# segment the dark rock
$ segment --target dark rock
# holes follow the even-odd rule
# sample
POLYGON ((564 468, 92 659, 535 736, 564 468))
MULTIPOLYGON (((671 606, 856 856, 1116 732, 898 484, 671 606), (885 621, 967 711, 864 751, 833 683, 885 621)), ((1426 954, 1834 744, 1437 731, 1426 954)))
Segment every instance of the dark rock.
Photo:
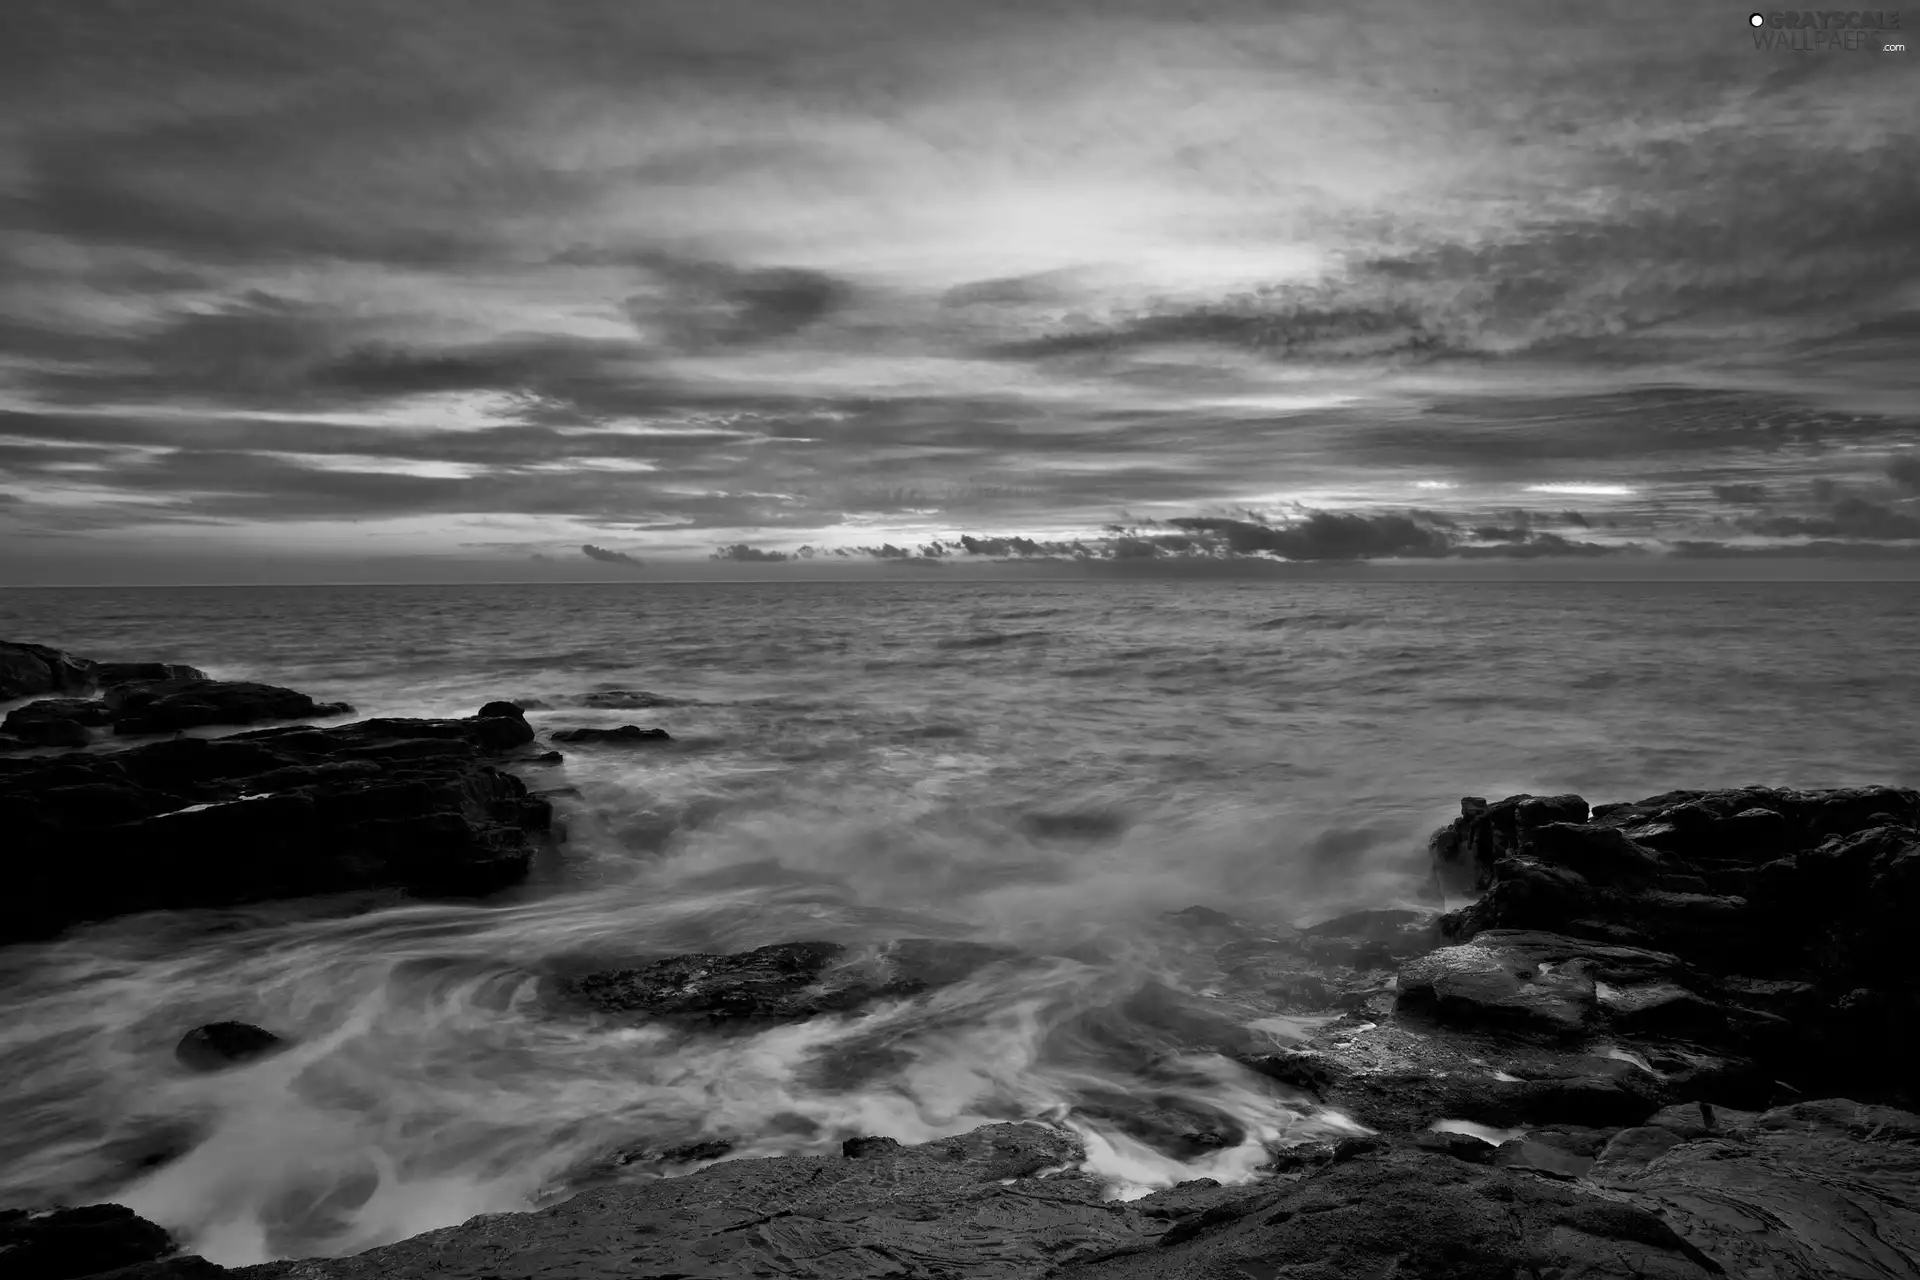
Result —
POLYGON ((1232 917, 1224 912, 1200 905, 1194 905, 1183 909, 1164 913, 1164 918, 1170 922, 1187 927, 1201 929, 1229 929, 1234 927, 1235 923, 1232 917))
POLYGON ((613 729, 587 727, 557 730, 550 735, 553 741, 586 744, 643 745, 669 742, 673 739, 665 730, 657 728, 644 729, 633 725, 624 725, 613 729))
POLYGON ((683 700, 646 691, 617 689, 602 689, 585 695, 578 701, 582 706, 601 709, 650 709, 684 705, 683 700))
POLYGON ((682 1164, 716 1160, 732 1152, 734 1143, 726 1139, 712 1139, 668 1148, 661 1152, 661 1159, 670 1163, 682 1164))
POLYGON ((159 1260, 174 1252, 174 1243, 166 1231, 117 1204, 102 1204, 37 1213, 15 1210, 0 1211, 0 1275, 9 1280, 67 1280, 159 1260))
POLYGON ((232 1277, 235 1273, 197 1256, 182 1256, 135 1264, 90 1276, 86 1280, 218 1280, 222 1277, 232 1277))
POLYGON ((111 712, 102 703, 86 699, 61 698, 37 700, 10 711, 4 721, 4 731, 31 746, 84 747, 92 740, 87 727, 109 724, 111 712))
POLYGON ((186 678, 112 688, 102 697, 112 714, 114 732, 119 735, 163 733, 207 725, 245 725, 263 720, 317 718, 351 713, 353 708, 344 703, 316 703, 310 696, 286 688, 258 683, 186 678))
POLYGON ((1647 1209, 1602 1198, 1591 1191, 1514 1169, 1470 1163, 1409 1146, 1377 1151, 1326 1165, 1290 1185, 1240 1199, 1159 1248, 1065 1269, 1062 1280, 1240 1280, 1376 1280, 1383 1277, 1430 1277, 1434 1280, 1512 1280, 1516 1277, 1580 1277, 1584 1280, 1703 1280, 1722 1271, 1647 1209))
POLYGON ((1041 1278, 1073 1263, 1150 1245, 1169 1224, 1103 1199, 1100 1183, 1075 1173, 1035 1178, 1041 1170, 1070 1168, 1084 1157, 1073 1134, 1036 1124, 1000 1124, 953 1138, 851 1158, 810 1156, 725 1161, 681 1177, 597 1188, 535 1214, 494 1214, 352 1257, 269 1264, 240 1271, 243 1280, 414 1280, 542 1275, 581 1280, 621 1277, 809 1277, 815 1280, 870 1280, 878 1276, 1041 1278))
POLYGON ((51 647, 28 643, 0 642, 0 701, 53 693, 85 693, 94 687, 93 664, 51 647))
POLYGON ((96 662, 92 664, 93 685, 103 689, 123 685, 185 680, 208 680, 212 678, 205 672, 191 665, 153 662, 139 663, 96 662))
POLYGON ((901 1145, 897 1140, 882 1136, 858 1136, 844 1140, 841 1149, 843 1157, 850 1159, 863 1159, 896 1153, 901 1149, 901 1145))
POLYGON ((636 968, 595 972, 561 983, 565 996, 603 1013, 644 1015, 703 1026, 793 1021, 824 1015, 851 1012, 879 1000, 907 998, 959 980, 979 968, 1017 953, 978 944, 903 938, 871 954, 855 954, 834 942, 812 941, 775 944, 743 953, 678 955, 636 968))
POLYGON ((503 700, 496 700, 483 705, 477 713, 479 718, 502 717, 524 720, 524 710, 519 704, 503 700))
POLYGON ((193 1071, 210 1072, 247 1064, 273 1055, 291 1046, 290 1042, 271 1032, 251 1024, 229 1021, 203 1025, 187 1033, 176 1046, 175 1057, 193 1071))
POLYGON ((531 834, 549 829, 551 805, 530 795, 522 781, 479 758, 530 741, 533 732, 521 719, 490 717, 461 720, 374 720, 327 728, 295 726, 247 732, 220 739, 181 738, 108 754, 0 759, 0 823, 16 868, 0 907, 0 942, 48 936, 74 923, 132 911, 225 905, 281 897, 386 887, 438 897, 488 893, 523 879, 532 855, 531 834))
POLYGON ((1433 834, 1428 844, 1437 883, 1444 892, 1459 894, 1485 889, 1494 863, 1523 847, 1530 829, 1555 822, 1585 822, 1589 815, 1587 803, 1579 796, 1537 797, 1522 795, 1491 803, 1471 796, 1461 801, 1462 816, 1433 834))
POLYGON ((563 754, 555 749, 523 758, 519 763, 548 766, 562 764, 565 758, 563 754))
POLYGON ((1595 822, 1538 826, 1488 869, 1487 893, 1479 902, 1442 920, 1447 935, 1462 942, 1495 930, 1540 930, 1665 953, 1691 972, 1652 973, 1602 995, 1610 1025, 1633 1034, 1686 1038, 1711 1049, 1753 1057, 1776 1077, 1823 1092, 1863 1090, 1887 1102, 1912 1099, 1902 1064, 1920 1051, 1920 985, 1907 961, 1907 927, 1920 902, 1920 794, 1884 788, 1802 793, 1753 788, 1724 792, 1671 793, 1634 804, 1608 807, 1595 822))

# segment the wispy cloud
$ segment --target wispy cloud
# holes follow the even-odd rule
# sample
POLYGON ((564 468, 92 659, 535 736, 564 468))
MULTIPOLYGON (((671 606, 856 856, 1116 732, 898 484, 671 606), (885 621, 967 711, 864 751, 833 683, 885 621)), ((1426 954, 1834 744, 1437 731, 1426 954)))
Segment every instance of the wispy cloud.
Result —
POLYGON ((264 1, 240 17, 195 5, 147 19, 28 4, 0 63, 0 537, 111 555, 166 541, 212 563, 322 546, 464 556, 482 525, 502 565, 614 543, 656 565, 725 549, 911 564, 978 557, 960 539, 1147 562, 1189 551, 1303 560, 1593 557, 1610 548, 1906 547, 1920 478, 1920 244, 1911 78, 1894 58, 1760 53, 1738 15, 1632 0, 1577 5, 1288 4, 918 0, 798 7, 773 0, 579 0, 564 12, 494 0, 264 1))

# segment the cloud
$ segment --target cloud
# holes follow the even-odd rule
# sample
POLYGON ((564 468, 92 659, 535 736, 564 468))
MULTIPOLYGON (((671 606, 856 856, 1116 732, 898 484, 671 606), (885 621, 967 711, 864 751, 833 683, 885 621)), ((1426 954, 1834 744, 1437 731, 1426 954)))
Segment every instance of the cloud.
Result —
POLYGON ((1733 505, 1763 505, 1768 499, 1768 491, 1765 485, 1756 483, 1731 483, 1711 485, 1711 492, 1717 502, 1733 505))
POLYGON ((1908 493, 1920 494, 1920 456, 1903 455, 1890 460, 1885 469, 1886 476, 1897 486, 1908 493))
POLYGON ((1772 537, 1809 537, 1823 539, 1842 538, 1865 541, 1887 541, 1920 539, 1920 516, 1857 496, 1844 496, 1833 500, 1825 513, 1817 516, 1774 516, 1742 520, 1741 526, 1750 532, 1772 537))
POLYGON ((1363 514, 1314 511, 1299 523, 1279 526, 1240 520, 1200 517, 1179 518, 1167 522, 1180 529, 1219 536, 1230 550, 1238 554, 1265 552, 1296 560, 1347 559, 1389 556, 1434 556, 1444 554, 1450 546, 1448 535, 1401 514, 1363 514))
POLYGON ((743 543, 724 546, 710 556, 711 560, 739 563, 771 563, 791 561, 794 557, 790 553, 759 548, 743 543))
POLYGON ((638 567, 645 563, 629 554, 590 544, 580 546, 580 551, 588 558, 596 561, 638 567))

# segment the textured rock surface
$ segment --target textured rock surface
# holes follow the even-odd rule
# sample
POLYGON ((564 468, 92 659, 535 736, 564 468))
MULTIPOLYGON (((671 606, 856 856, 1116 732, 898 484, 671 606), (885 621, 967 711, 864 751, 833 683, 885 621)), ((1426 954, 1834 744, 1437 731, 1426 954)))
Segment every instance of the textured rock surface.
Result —
POLYGON ((9 892, 0 903, 0 941, 50 935, 75 922, 139 910, 223 905, 261 899, 382 887, 432 895, 472 895, 496 890, 524 878, 534 846, 530 836, 549 827, 551 807, 485 758, 531 740, 533 731, 516 715, 454 720, 372 720, 324 729, 298 725, 213 739, 179 739, 116 752, 0 760, 0 830, 7 834, 9 892))
POLYGON ((804 941, 769 945, 744 953, 675 955, 640 967, 598 971, 565 981, 562 992, 571 1000, 603 1013, 646 1016, 700 1025, 743 1024, 800 1020, 825 1014, 849 1012, 879 1000, 906 998, 955 981, 983 965, 1013 956, 1014 952, 977 944, 903 938, 872 954, 856 954, 837 943, 804 941))
POLYGON ((1102 1202, 1099 1184, 1078 1174, 1036 1175, 1078 1162, 1082 1155, 1072 1135, 1039 1125, 985 1126, 961 1137, 854 1157, 792 1157, 719 1163, 682 1178, 593 1191, 540 1213, 494 1215, 347 1259, 279 1263, 239 1270, 243 1280, 475 1280, 546 1276, 576 1280, 649 1277, 814 1277, 820 1280, 869 1280, 887 1276, 1012 1278, 1045 1276, 1076 1260, 1100 1256, 1159 1237, 1171 1224, 1131 1206, 1102 1202))
POLYGON ((552 741, 581 744, 639 745, 660 744, 672 741, 671 737, 664 729, 654 728, 645 729, 630 724, 611 729, 587 727, 557 730, 550 735, 552 741))

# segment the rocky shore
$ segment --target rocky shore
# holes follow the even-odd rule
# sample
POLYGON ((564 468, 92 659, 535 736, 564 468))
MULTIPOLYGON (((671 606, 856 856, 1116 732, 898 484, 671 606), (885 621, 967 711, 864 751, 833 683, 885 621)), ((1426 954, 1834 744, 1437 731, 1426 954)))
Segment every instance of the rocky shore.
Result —
MULTIPOLYGON (((1298 929, 1255 924, 1204 903, 1163 920, 1213 966, 1200 1005, 1141 994, 1125 1010, 1140 1054, 1219 1054, 1276 1097, 1353 1122, 1337 1144, 1271 1145, 1259 1178, 1239 1186, 1196 1180, 1131 1201, 1108 1200, 1071 1116, 989 1126, 918 1146, 858 1137, 836 1155, 724 1160, 724 1145, 690 1154, 686 1176, 595 1187, 540 1212, 489 1215, 353 1257, 282 1262, 230 1271, 175 1252, 164 1231, 112 1206, 0 1215, 0 1276, 321 1280, 384 1277, 880 1277, 1258 1280, 1778 1277, 1920 1277, 1920 1120, 1913 1065, 1920 985, 1905 950, 1908 922, 1920 915, 1920 793, 1891 787, 1809 792, 1747 787, 1593 806, 1577 795, 1468 801, 1428 847, 1435 886, 1458 910, 1366 910, 1298 929)), ((4 938, 27 937, 108 912, 380 885, 427 893, 478 893, 516 880, 547 811, 503 765, 534 736, 514 707, 493 703, 471 718, 287 727, 87 753, 0 759, 0 811, 32 899, 6 908, 4 938)), ((858 1018, 876 1000, 915 1000, 987 965, 1024 963, 1008 949, 900 938, 876 956, 802 937, 737 955, 674 956, 554 979, 553 1016, 666 1020, 697 1036, 816 1018, 858 1018)), ((1245 1141, 1227 1122, 1142 1107, 1123 1117, 1127 1132, 1171 1155, 1245 1141)), ((210 1070, 275 1047, 228 1023, 190 1035, 180 1060, 210 1070)))

